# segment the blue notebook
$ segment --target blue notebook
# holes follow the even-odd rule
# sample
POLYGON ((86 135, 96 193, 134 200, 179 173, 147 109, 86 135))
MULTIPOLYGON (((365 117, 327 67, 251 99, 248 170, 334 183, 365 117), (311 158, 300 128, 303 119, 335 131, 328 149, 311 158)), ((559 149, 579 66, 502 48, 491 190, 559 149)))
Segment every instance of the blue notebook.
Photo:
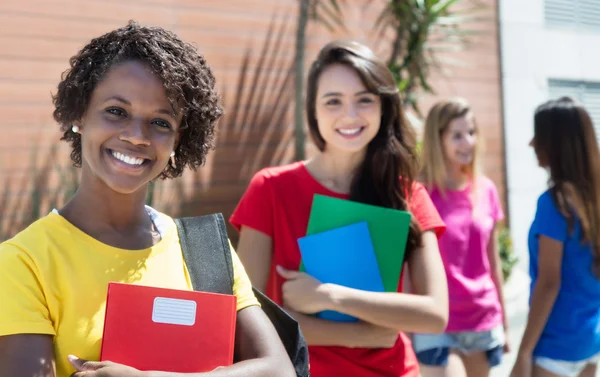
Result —
MULTIPOLYGON (((367 291, 384 292, 384 288, 368 227, 367 222, 359 222, 350 225, 300 238, 298 242, 305 270, 310 275, 324 283, 331 283, 343 286, 367 291)), ((331 311, 324 311, 316 314, 318 318, 341 322, 353 322, 359 319, 342 313, 331 311)))

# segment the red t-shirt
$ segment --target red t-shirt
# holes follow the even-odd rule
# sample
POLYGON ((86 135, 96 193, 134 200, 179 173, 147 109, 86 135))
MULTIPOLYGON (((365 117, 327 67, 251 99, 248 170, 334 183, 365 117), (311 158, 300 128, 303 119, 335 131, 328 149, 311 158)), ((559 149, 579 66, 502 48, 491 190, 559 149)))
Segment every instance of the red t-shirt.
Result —
MULTIPOLYGON (((262 232, 273 238, 273 256, 266 294, 278 304, 282 305, 281 288, 284 281, 274 270, 276 264, 291 270, 298 270, 301 260, 297 239, 305 236, 309 219, 313 196, 319 194, 348 200, 348 195, 336 193, 323 186, 308 171, 301 161, 288 165, 263 169, 256 174, 251 181, 248 188, 230 219, 231 224, 239 230, 243 225, 262 232)), ((326 346, 309 346, 311 376, 316 377, 342 376, 349 377, 419 377, 418 364, 409 338, 401 332, 397 342, 391 349, 373 349, 326 346)), ((423 230, 434 230, 439 236, 444 231, 445 226, 422 185, 415 183, 410 203, 410 210, 417 220, 423 230)), ((398 290, 402 292, 402 278, 398 290)))

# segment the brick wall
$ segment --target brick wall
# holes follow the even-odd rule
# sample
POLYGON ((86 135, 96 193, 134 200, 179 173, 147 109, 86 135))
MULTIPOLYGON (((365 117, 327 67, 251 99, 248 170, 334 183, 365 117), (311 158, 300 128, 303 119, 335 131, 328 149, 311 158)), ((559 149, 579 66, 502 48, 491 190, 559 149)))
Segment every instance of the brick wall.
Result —
POLYGON ((506 217, 508 222, 508 210, 506 192, 503 121, 502 116, 501 75, 498 40, 497 15, 496 0, 489 0, 484 2, 490 12, 483 15, 491 21, 467 26, 481 33, 473 39, 473 45, 467 50, 447 57, 458 59, 463 66, 449 66, 446 74, 435 74, 435 83, 436 95, 427 96, 423 101, 423 109, 426 110, 438 97, 449 96, 461 96, 466 98, 472 105, 478 125, 481 128, 484 140, 484 150, 482 161, 483 173, 490 177, 496 184, 505 210, 506 217))
MULTIPOLYGON (((22 0, 0 4, 0 159, 0 215, 4 221, 22 217, 32 197, 47 194, 64 181, 57 167, 68 162, 68 147, 59 142, 58 127, 51 118, 51 97, 70 57, 91 38, 125 24, 130 18, 144 24, 156 24, 172 30, 185 40, 195 44, 213 68, 225 103, 226 115, 221 122, 217 149, 209 157, 206 167, 177 181, 158 183, 155 189, 155 205, 170 214, 192 214, 219 211, 229 216, 253 172, 264 166, 289 162, 293 157, 293 123, 294 79, 292 69, 294 50, 297 0, 62 0, 49 2, 44 0, 22 0), (33 157, 48 176, 35 183, 31 179, 33 157), (57 145, 55 160, 47 156, 51 145, 57 145), (49 181, 48 188, 39 182, 49 181)), ((503 193, 504 181, 499 75, 495 13, 495 0, 488 0, 492 21, 485 27, 487 32, 469 52, 460 54, 473 66, 454 70, 450 77, 440 77, 435 80, 439 96, 462 95, 471 101, 487 136, 488 151, 485 158, 486 169, 503 193)), ((321 25, 309 24, 307 38, 306 66, 310 63, 321 46, 333 37, 348 37, 363 41, 385 57, 386 45, 372 35, 373 23, 380 9, 364 0, 352 0, 344 10, 346 30, 331 31, 321 25)), ((62 198, 47 201, 39 213, 44 213, 48 206, 61 204, 62 198)), ((436 97, 429 96, 422 102, 425 112, 436 97)), ((314 150, 308 145, 309 154, 314 150)))

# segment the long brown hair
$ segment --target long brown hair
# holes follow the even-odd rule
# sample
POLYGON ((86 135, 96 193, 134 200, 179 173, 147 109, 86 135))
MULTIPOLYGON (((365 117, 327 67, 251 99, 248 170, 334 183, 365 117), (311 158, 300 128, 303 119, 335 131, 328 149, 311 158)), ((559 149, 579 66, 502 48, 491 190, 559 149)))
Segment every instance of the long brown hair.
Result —
MULTIPOLYGON (((333 64, 342 64, 355 70, 367 89, 381 98, 381 119, 379 131, 368 146, 364 160, 358 168, 353 179, 350 192, 350 199, 359 202, 401 210, 409 210, 408 199, 412 193, 412 186, 418 167, 418 162, 416 150, 416 139, 414 131, 406 119, 396 83, 392 74, 385 64, 367 47, 359 43, 351 41, 335 41, 324 46, 310 68, 308 77, 306 107, 310 135, 319 150, 325 150, 325 141, 319 131, 316 115, 316 100, 319 77, 325 68, 333 64)), ((413 215, 407 243, 407 253, 421 246, 421 230, 413 215)))
POLYGON ((600 276, 600 155, 593 123, 588 113, 583 107, 567 97, 546 102, 538 107, 535 112, 533 145, 541 165, 548 168, 550 172, 550 191, 554 201, 560 212, 565 216, 571 235, 574 229, 575 221, 579 220, 582 229, 581 241, 590 243, 594 256, 594 268, 596 276, 600 276))

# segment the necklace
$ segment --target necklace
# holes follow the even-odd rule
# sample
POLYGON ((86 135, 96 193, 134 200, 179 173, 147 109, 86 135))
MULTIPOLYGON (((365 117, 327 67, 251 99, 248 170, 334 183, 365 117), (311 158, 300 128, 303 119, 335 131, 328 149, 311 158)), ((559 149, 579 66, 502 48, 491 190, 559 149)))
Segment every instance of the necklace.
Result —
POLYGON ((159 240, 163 239, 162 238, 162 236, 155 222, 153 217, 150 212, 147 211, 151 221, 151 233, 153 237, 153 238, 157 238, 159 240))

